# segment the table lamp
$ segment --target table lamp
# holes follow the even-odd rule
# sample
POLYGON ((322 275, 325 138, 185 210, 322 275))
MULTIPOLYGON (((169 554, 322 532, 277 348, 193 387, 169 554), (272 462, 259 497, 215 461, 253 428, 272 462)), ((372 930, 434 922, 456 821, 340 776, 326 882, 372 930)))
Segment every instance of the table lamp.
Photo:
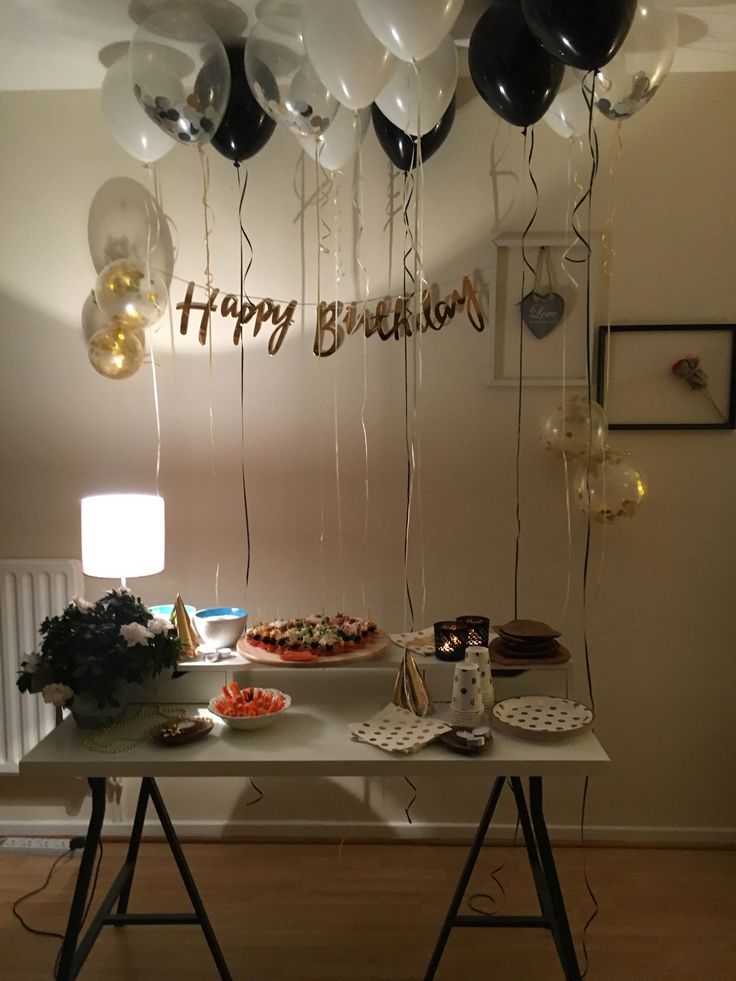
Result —
POLYGON ((136 494, 112 494, 84 497, 81 503, 82 570, 85 575, 101 578, 120 578, 122 587, 126 587, 126 579, 150 575, 163 571, 165 564, 165 517, 164 500, 160 496, 136 494))

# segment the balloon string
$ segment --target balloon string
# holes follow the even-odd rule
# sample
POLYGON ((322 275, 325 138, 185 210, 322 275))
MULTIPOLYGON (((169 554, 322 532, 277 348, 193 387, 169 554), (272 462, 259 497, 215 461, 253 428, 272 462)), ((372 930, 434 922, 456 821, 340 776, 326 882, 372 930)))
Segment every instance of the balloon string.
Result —
MULTIPOLYGON (((423 383, 423 362, 422 355, 423 333, 420 322, 425 286, 423 250, 424 220, 424 171, 421 138, 418 134, 417 140, 417 154, 414 239, 416 260, 415 271, 415 289, 416 303, 414 351, 415 358, 414 369, 412 424, 415 454, 415 475, 421 595, 420 614, 420 624, 425 622, 427 590, 426 573, 426 559, 424 539, 422 474, 421 457, 421 428, 419 424, 419 409, 423 383)), ((418 107, 418 133, 421 134, 420 111, 418 107)), ((418 68, 414 62, 417 75, 418 95, 420 94, 418 68)), ((418 96, 417 104, 422 100, 418 96)))
MULTIPOLYGON (((343 534, 340 458, 339 433, 338 389, 338 371, 333 371, 333 415, 335 466, 336 512, 338 543, 338 564, 341 589, 341 610, 345 610, 345 587, 343 534)), ((341 212, 339 203, 338 188, 337 182, 332 182, 334 211, 335 217, 335 238, 334 247, 335 269, 334 315, 336 324, 338 317, 338 304, 339 284, 343 276, 342 265, 342 250, 340 238, 341 228, 341 212)))
POLYGON ((584 925, 582 935, 582 946, 584 962, 584 968, 581 974, 582 980, 587 976, 590 965, 590 959, 587 944, 587 937, 588 931, 593 922, 598 915, 599 907, 597 899, 590 882, 587 864, 587 856, 585 830, 588 791, 590 777, 585 776, 581 806, 580 829, 580 837, 582 853, 583 876, 588 895, 593 904, 593 908, 584 925))
MULTIPOLYGON (((526 257, 526 237, 534 223, 539 208, 539 191, 532 169, 534 146, 534 130, 531 128, 531 138, 528 137, 528 130, 525 126, 523 133, 524 160, 526 165, 526 172, 534 188, 536 198, 533 212, 522 234, 521 241, 521 251, 522 255, 520 297, 519 307, 520 313, 519 326, 517 424, 515 461, 515 507, 516 527, 514 565, 514 619, 518 618, 519 573, 521 533, 521 467, 520 469, 523 400, 523 373, 524 327, 521 304, 525 294, 525 276, 528 268, 534 276, 536 272, 526 257), (529 147, 527 156, 527 144, 529 147)), ((525 181, 522 191, 522 208, 525 204, 525 181)))
POLYGON ((248 777, 249 781, 252 788, 258 796, 250 801, 246 802, 246 807, 254 806, 261 802, 265 796, 263 792, 255 783, 252 778, 248 777))
POLYGON ((383 228, 384 234, 388 229, 388 248, 387 252, 388 264, 387 289, 391 292, 392 284, 394 240, 394 227, 395 219, 402 209, 400 198, 400 192, 397 187, 397 170, 389 159, 387 165, 387 197, 385 209, 386 218, 383 228))
MULTIPOLYGON (((404 629, 415 630, 414 610, 409 573, 411 519, 415 459, 409 402, 409 332, 405 329, 403 339, 404 398, 404 420, 406 459, 405 510, 404 535, 404 629), (409 623, 407 626, 407 608, 409 617, 409 623)), ((412 280, 412 294, 414 293, 416 284, 408 265, 408 259, 411 252, 411 225, 409 219, 409 211, 414 192, 414 180, 413 175, 405 173, 403 183, 403 212, 404 236, 403 282, 404 314, 407 324, 411 315, 408 303, 408 292, 409 280, 412 280)))
MULTIPOLYGON (((565 594, 560 622, 564 623, 568 613, 571 594, 572 572, 572 531, 571 500, 568 455, 562 454, 564 476, 567 542, 567 561, 565 594)), ((573 171, 573 158, 577 149, 582 148, 582 140, 571 137, 568 141, 568 154, 567 177, 568 198, 565 216, 565 237, 569 235, 571 224, 571 213, 575 199, 583 192, 583 186, 579 181, 577 163, 573 171)), ((562 391, 563 423, 567 397, 567 318, 563 317, 562 326, 562 391)), ((571 251, 577 242, 576 238, 564 251, 560 261, 561 269, 572 287, 575 297, 579 292, 579 283, 568 267, 571 251)))
MULTIPOLYGON (((200 344, 208 346, 208 408, 210 463, 212 490, 214 495, 216 488, 216 476, 213 397, 214 383, 214 375, 212 331, 207 329, 206 320, 203 318, 198 337, 200 344)), ((202 198, 204 226, 205 262, 205 276, 208 301, 211 302, 213 278, 211 274, 210 231, 209 219, 212 212, 208 201, 210 176, 209 163, 200 145, 198 151, 202 174, 202 198)), ((216 544, 216 557, 214 589, 215 593, 215 604, 219 606, 219 577, 220 573, 219 544, 216 544)), ((215 510, 213 509, 212 516, 214 521, 215 510)), ((215 542, 219 541, 215 535, 215 542)))
MULTIPOLYGON (((152 389, 155 421, 156 439, 155 480, 155 492, 158 497, 159 490, 161 455, 161 432, 160 409, 154 346, 154 332, 152 328, 149 332, 152 389)), ((151 279, 151 253, 158 243, 160 235, 158 227, 158 209, 151 209, 150 200, 146 196, 145 207, 147 218, 146 243, 146 280, 150 289, 151 279), (153 225, 154 214, 156 219, 156 229, 155 244, 152 243, 153 225)), ((155 170, 149 165, 144 165, 146 175, 151 184, 150 197, 155 203, 155 170)))
POLYGON ((590 238, 590 221, 588 221, 587 238, 582 232, 579 225, 578 212, 587 204, 589 211, 591 202, 594 180, 597 173, 599 156, 598 138, 594 126, 593 117, 595 79, 595 72, 587 73, 581 84, 582 93, 588 109, 588 143, 591 162, 590 184, 576 203, 572 213, 571 223, 577 239, 583 244, 586 250, 586 260, 589 270, 591 249, 590 238), (588 74, 592 75, 591 89, 588 90, 587 85, 588 74))
MULTIPOLYGON (((240 322, 236 330, 240 347, 240 415, 241 459, 241 482, 246 538, 245 598, 247 601, 251 563, 251 538, 246 474, 245 403, 245 343, 240 322)), ((247 293, 245 289, 245 282, 254 260, 254 250, 243 221, 243 206, 248 183, 248 171, 245 172, 245 179, 241 182, 240 164, 235 164, 239 194, 238 221, 240 231, 239 242, 240 306, 241 311, 247 293), (244 240, 250 252, 247 266, 244 270, 244 253, 243 246, 244 240)))
POLYGON ((413 792, 413 796, 404 809, 407 820, 409 824, 413 823, 410 811, 416 800, 418 795, 416 786, 408 777, 404 776, 404 779, 413 792))
POLYGON ((303 333, 305 326, 305 313, 307 306, 305 302, 306 294, 306 251, 305 247, 306 239, 306 170, 305 165, 306 155, 302 152, 297 159, 292 180, 292 189, 300 204, 299 211, 292 221, 293 224, 299 223, 300 235, 300 288, 301 310, 301 328, 303 333))
POLYGON ((414 473, 412 490, 416 500, 417 535, 419 546, 419 569, 421 592, 420 621, 423 625, 426 606, 426 570, 423 525, 423 509, 421 473, 421 439, 419 423, 419 403, 423 377, 421 316, 424 292, 423 241, 424 170, 423 162, 421 108, 421 81, 419 68, 416 60, 412 59, 416 88, 417 119, 415 147, 415 169, 413 173, 414 189, 414 215, 413 234, 409 228, 414 261, 413 291, 414 309, 413 329, 414 339, 412 346, 413 358, 411 422, 412 450, 414 473))
MULTIPOLYGON (((605 279, 606 301, 605 319, 606 329, 606 348, 610 355, 611 325, 611 293, 613 281, 613 268, 616 252, 611 242, 611 234, 617 209, 616 192, 616 171, 623 150, 622 131, 622 121, 619 120, 616 129, 616 139, 612 152, 608 171, 609 185, 605 227, 602 236, 603 266, 605 279)), ((598 601, 602 584, 606 553, 606 545, 608 530, 608 522, 603 522, 600 544, 600 554, 594 592, 594 602, 598 601)), ((606 360, 603 388, 602 405, 607 404, 610 373, 610 356, 606 360)), ((603 501, 607 500, 607 460, 604 452, 601 468, 603 501)))
MULTIPOLYGON (((160 169, 157 163, 153 169, 153 194, 157 209, 158 222, 162 217, 170 231, 172 239, 173 257, 174 265, 178 257, 178 230, 174 221, 164 211, 161 188, 160 169)), ((171 292, 172 270, 163 271, 167 295, 167 309, 169 328, 169 336, 172 359, 172 363, 176 363, 175 332, 171 292)))
MULTIPOLYGON (((367 608, 365 570, 368 566, 369 505, 370 498, 369 489, 369 455, 366 417, 368 394, 367 337, 363 330, 363 386, 360 419, 363 442, 364 489, 364 510, 363 545, 364 561, 361 565, 361 595, 363 615, 369 615, 367 608)), ((363 190, 363 177, 362 152, 359 146, 353 169, 353 256, 355 267, 355 287, 360 292, 360 282, 362 277, 366 299, 369 294, 369 276, 361 257, 364 226, 362 206, 363 190)), ((365 303, 363 309, 365 313, 365 303)))
POLYGON ((591 527, 592 523, 591 508, 590 465, 592 457, 593 439, 592 410, 592 384, 590 358, 591 292, 591 246, 592 204, 593 190, 598 167, 598 147, 595 135, 593 114, 595 94, 595 72, 593 74, 589 100, 585 83, 583 83, 583 90, 588 108, 588 139, 591 163, 589 185, 583 199, 587 202, 587 239, 583 239, 586 249, 587 258, 586 271, 586 374, 589 416, 588 451, 585 482, 586 486, 587 511, 586 532, 582 581, 583 629, 586 675, 591 708, 595 711, 590 655, 587 628, 588 610, 589 568, 591 545, 591 527))

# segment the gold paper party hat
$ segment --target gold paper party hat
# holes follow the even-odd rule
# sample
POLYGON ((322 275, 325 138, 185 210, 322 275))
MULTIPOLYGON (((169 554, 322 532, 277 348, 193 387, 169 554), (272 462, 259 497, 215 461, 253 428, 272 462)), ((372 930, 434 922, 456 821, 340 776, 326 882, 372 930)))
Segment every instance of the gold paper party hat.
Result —
POLYGON ((182 644, 182 657, 191 657, 197 656, 197 648, 202 642, 200 636, 191 622, 180 594, 177 594, 172 619, 175 625, 178 636, 182 644))
POLYGON ((392 701, 398 706, 408 709, 418 716, 425 717, 432 713, 432 704, 430 694, 413 657, 410 653, 406 652, 397 674, 392 701))

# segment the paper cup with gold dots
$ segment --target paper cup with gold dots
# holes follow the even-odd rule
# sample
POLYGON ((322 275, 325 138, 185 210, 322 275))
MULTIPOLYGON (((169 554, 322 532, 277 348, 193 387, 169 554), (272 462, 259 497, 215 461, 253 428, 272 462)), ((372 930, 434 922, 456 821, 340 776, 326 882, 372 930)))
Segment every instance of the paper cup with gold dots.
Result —
POLYGON ((484 707, 489 710, 492 708, 495 701, 495 695, 491 671, 489 648, 484 646, 472 645, 466 649, 466 662, 477 664, 479 669, 481 694, 484 707))
POLYGON ((476 725, 482 721, 484 713, 480 682, 480 673, 478 665, 470 662, 465 661, 456 665, 454 676, 452 698, 450 706, 450 720, 452 725, 476 725))

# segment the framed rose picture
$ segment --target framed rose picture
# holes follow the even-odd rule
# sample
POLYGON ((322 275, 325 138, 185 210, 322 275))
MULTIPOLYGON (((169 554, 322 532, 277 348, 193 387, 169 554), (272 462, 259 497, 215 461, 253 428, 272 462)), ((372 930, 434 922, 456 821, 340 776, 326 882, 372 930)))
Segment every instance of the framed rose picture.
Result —
POLYGON ((598 334, 597 400, 605 409, 610 429, 736 429, 736 325, 720 324, 696 325, 678 324, 674 325, 622 325, 600 326, 598 334))

